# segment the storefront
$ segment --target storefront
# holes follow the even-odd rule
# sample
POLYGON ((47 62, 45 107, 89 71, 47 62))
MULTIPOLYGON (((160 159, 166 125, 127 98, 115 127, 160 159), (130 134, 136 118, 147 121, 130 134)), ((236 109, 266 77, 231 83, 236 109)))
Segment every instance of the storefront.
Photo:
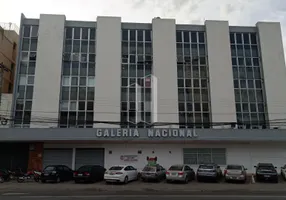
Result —
POLYGON ((286 131, 277 129, 269 130, 264 129, 262 130, 223 129, 199 129, 195 130, 189 129, 58 129, 6 129, 0 132, 0 140, 8 142, 30 142, 30 149, 28 165, 30 169, 41 168, 51 164, 63 164, 75 169, 83 165, 90 164, 97 164, 102 165, 107 168, 113 165, 124 164, 130 164, 141 170, 147 163, 146 157, 158 157, 158 163, 167 168, 173 164, 179 164, 181 163, 190 164, 195 170, 200 163, 218 163, 222 168, 227 164, 241 164, 248 168, 249 173, 254 172, 254 166, 259 162, 272 162, 278 169, 286 163, 286 131))

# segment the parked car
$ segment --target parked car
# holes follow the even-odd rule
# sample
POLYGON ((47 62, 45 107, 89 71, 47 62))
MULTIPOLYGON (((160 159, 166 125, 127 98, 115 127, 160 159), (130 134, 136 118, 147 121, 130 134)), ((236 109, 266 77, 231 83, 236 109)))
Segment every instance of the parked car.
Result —
POLYGON ((157 164, 155 165, 146 165, 141 172, 141 180, 144 181, 153 180, 158 182, 165 179, 166 177, 166 169, 164 169, 161 165, 157 164))
POLYGON ((128 165, 128 166, 123 165, 119 165, 117 166, 113 166, 106 171, 104 175, 104 181, 105 179, 106 183, 113 182, 119 182, 127 184, 128 182, 132 181, 137 180, 138 174, 138 173, 137 169, 132 166, 128 165))
POLYGON ((200 164, 197 171, 197 181, 200 182, 204 180, 209 181, 209 180, 219 182, 221 180, 222 176, 222 171, 219 165, 215 164, 200 164))
POLYGON ((104 179, 104 174, 106 170, 105 168, 99 165, 86 165, 82 166, 77 170, 74 173, 74 179, 75 183, 84 182, 93 182, 100 181, 104 179))
POLYGON ((227 165, 224 171, 224 177, 226 182, 232 181, 236 181, 243 182, 245 183, 247 179, 247 171, 246 173, 247 168, 246 168, 242 165, 227 165))
POLYGON ((282 168, 281 166, 281 175, 284 180, 286 180, 286 166, 285 164, 282 168))
POLYGON ((10 175, 10 174, 9 170, 4 169, 0 169, 1 177, 2 177, 4 181, 9 181, 11 176, 10 175))
POLYGON ((46 167, 45 168, 41 175, 41 179, 42 183, 45 183, 47 181, 54 181, 58 183, 62 181, 69 181, 73 179, 73 170, 72 170, 68 167, 64 165, 50 165, 46 167))
POLYGON ((256 169, 255 177, 257 182, 265 181, 269 181, 273 182, 278 183, 278 174, 276 170, 277 167, 273 167, 275 166, 271 163, 258 163, 258 165, 253 167, 257 168, 256 169))
POLYGON ((195 173, 193 169, 190 166, 186 165, 182 164, 184 165, 172 165, 168 170, 166 173, 166 180, 167 182, 178 181, 182 181, 186 183, 195 179, 195 173))

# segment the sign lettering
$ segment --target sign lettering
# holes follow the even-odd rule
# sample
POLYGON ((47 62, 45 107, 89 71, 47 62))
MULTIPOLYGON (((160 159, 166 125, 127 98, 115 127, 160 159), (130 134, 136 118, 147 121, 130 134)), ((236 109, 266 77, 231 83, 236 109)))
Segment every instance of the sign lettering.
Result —
POLYGON ((95 135, 100 138, 115 138, 113 137, 120 138, 137 138, 141 137, 156 138, 194 138, 199 137, 194 129, 143 129, 141 130, 146 130, 146 134, 144 134, 140 133, 138 129, 97 129, 95 135))

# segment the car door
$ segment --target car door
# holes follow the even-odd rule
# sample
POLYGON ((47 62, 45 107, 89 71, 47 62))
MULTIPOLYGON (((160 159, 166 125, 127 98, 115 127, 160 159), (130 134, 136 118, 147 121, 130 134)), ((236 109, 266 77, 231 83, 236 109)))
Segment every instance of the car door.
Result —
POLYGON ((138 175, 137 169, 132 166, 129 166, 133 177, 133 180, 136 180, 138 175))
POLYGON ((63 166, 64 170, 66 174, 66 180, 68 181, 72 180, 73 176, 73 170, 66 166, 63 166))
POLYGON ((56 170, 58 173, 61 180, 65 180, 65 175, 64 171, 63 166, 56 166, 56 170))
POLYGON ((190 167, 186 165, 185 167, 184 165, 184 171, 190 179, 192 176, 191 172, 191 168, 190 167))
POLYGON ((125 172, 128 177, 129 180, 132 180, 133 179, 131 171, 129 166, 126 166, 124 169, 125 172))

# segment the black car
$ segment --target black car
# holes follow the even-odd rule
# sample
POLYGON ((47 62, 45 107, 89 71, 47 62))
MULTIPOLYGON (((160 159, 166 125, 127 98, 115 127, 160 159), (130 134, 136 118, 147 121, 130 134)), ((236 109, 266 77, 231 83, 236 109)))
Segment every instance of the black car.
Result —
POLYGON ((274 167, 272 163, 258 163, 258 165, 253 167, 257 168, 256 169, 256 174, 255 172, 256 177, 256 181, 258 182, 265 181, 269 181, 273 182, 278 183, 278 174, 276 170, 277 167, 274 167))
POLYGON ((72 170, 68 167, 64 165, 48 165, 43 171, 41 175, 41 179, 42 183, 45 183, 47 181, 53 181, 58 183, 62 181, 69 181, 73 179, 73 170, 72 170))
POLYGON ((74 177, 75 183, 84 182, 93 182, 100 181, 104 179, 104 174, 106 170, 105 168, 99 165, 86 165, 79 168, 79 169, 74 172, 74 177))
POLYGON ((4 169, 0 169, 0 174, 2 178, 6 181, 9 181, 10 179, 10 172, 8 170, 4 169))

